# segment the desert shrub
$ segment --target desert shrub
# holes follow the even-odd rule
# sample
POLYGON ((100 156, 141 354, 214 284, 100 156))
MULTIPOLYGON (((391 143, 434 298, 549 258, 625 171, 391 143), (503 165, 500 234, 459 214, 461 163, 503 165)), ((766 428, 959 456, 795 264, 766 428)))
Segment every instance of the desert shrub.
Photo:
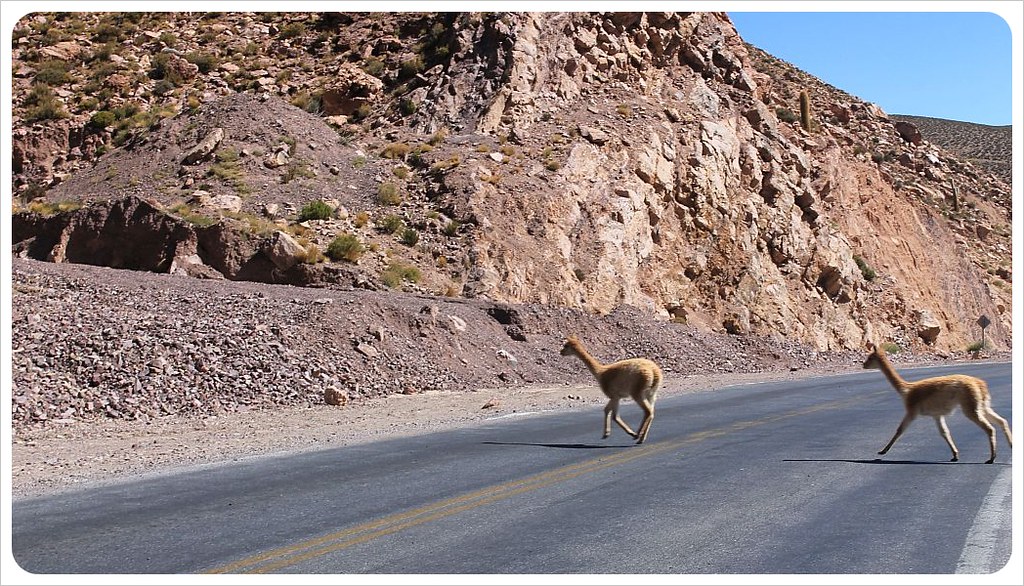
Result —
POLYGON ((435 172, 445 172, 457 166, 461 163, 461 158, 458 154, 453 156, 443 161, 439 161, 431 166, 431 170, 435 172))
POLYGON ((876 270, 869 266, 863 258, 859 256, 854 256, 853 259, 860 270, 864 279, 868 281, 873 281, 877 276, 876 270))
POLYGON ((421 279, 421 274, 418 268, 396 261, 392 261, 385 269, 382 274, 382 281, 389 287, 394 288, 398 287, 404 282, 416 283, 421 279))
POLYGON ((443 233, 447 236, 451 237, 456 235, 460 227, 460 223, 455 220, 451 220, 445 225, 443 229, 443 233))
POLYGON ((903 351, 902 347, 896 343, 886 342, 881 345, 884 351, 891 354, 895 354, 903 351))
POLYGON ((381 204, 390 205, 396 205, 402 202, 402 198, 397 187, 394 183, 388 182, 386 183, 382 183, 378 188, 378 200, 381 204))
POLYGON ((282 27, 278 35, 282 39, 289 39, 301 36, 306 32, 306 28, 304 24, 299 22, 287 23, 282 27))
POLYGON ((424 61, 418 54, 402 62, 399 69, 399 79, 405 79, 410 78, 423 71, 425 67, 424 61))
POLYGON ((406 227, 402 232, 400 238, 400 242, 405 245, 410 247, 414 246, 418 243, 420 236, 418 231, 410 227, 406 227))
POLYGON ((393 169, 393 174, 398 178, 403 180, 409 178, 409 168, 402 166, 400 166, 393 169))
POLYGON ((287 183, 299 178, 314 178, 315 174, 307 160, 300 159, 292 159, 281 177, 281 183, 287 183))
POLYGON ((381 153, 382 157, 390 159, 397 159, 401 158, 403 159, 409 154, 411 147, 405 143, 390 143, 385 146, 381 153))
POLYGON ((404 221, 398 216, 392 214, 379 219, 376 224, 376 227, 380 230, 387 233, 394 234, 398 232, 404 225, 404 221))
POLYGON ((369 214, 364 211, 359 211, 355 216, 353 220, 353 225, 357 228, 362 228, 368 223, 369 219, 369 214))
POLYGON ((57 213, 72 211, 79 209, 84 205, 80 202, 67 200, 56 202, 33 201, 28 204, 28 211, 45 216, 53 215, 57 213))
POLYGON ((26 119, 30 121, 60 119, 66 118, 69 116, 62 103, 54 94, 52 90, 48 85, 40 83, 35 83, 29 93, 24 102, 26 109, 26 119))
POLYGON ((967 349, 968 352, 979 352, 985 349, 988 343, 981 341, 975 341, 968 346, 967 349))
POLYGON ((375 77, 380 77, 385 73, 386 67, 384 61, 377 57, 370 56, 363 64, 362 67, 363 71, 375 77))
POLYGON ((401 100, 400 105, 400 111, 404 116, 408 116, 416 113, 417 109, 417 104, 412 100, 406 98, 401 100))
POLYGON ((160 79, 154 86, 152 93, 158 96, 164 96, 173 92, 177 86, 172 82, 167 79, 160 79))
POLYGON ((244 172, 241 166, 240 160, 240 156, 237 150, 232 148, 224 148, 215 153, 215 162, 210 168, 210 173, 220 179, 231 185, 237 193, 243 194, 250 193, 251 189, 244 181, 244 172))
POLYGON ((789 123, 793 123, 799 120, 799 116, 787 108, 779 107, 776 110, 776 114, 779 119, 783 122, 789 123))
POLYGON ((172 213, 176 214, 182 219, 196 226, 203 227, 211 226, 217 222, 217 220, 194 211, 187 204, 179 203, 170 209, 172 213))
POLYGON ((44 83, 53 86, 58 86, 67 83, 71 80, 70 76, 68 72, 69 67, 66 62, 58 60, 51 60, 42 63, 36 73, 34 80, 39 83, 44 83))
POLYGON ((338 236, 328 245, 327 252, 327 256, 336 261, 345 261, 354 263, 361 257, 365 250, 365 248, 356 236, 352 234, 343 234, 338 236))
POLYGON ((88 124, 91 128, 98 129, 103 129, 114 124, 116 120, 116 116, 113 112, 106 110, 101 110, 101 111, 94 113, 91 117, 88 124))
POLYGON ((369 103, 360 103, 358 107, 349 117, 353 122, 357 122, 369 116, 372 111, 369 103))
POLYGON ((435 146, 441 143, 447 136, 447 131, 444 129, 440 129, 431 135, 427 142, 430 146, 435 146))
POLYGON ((159 36, 159 41, 166 46, 172 48, 176 46, 178 39, 176 35, 172 32, 168 31, 163 31, 159 36))
POLYGON ((631 117, 633 113, 631 107, 627 104, 619 104, 616 108, 616 112, 621 116, 626 118, 631 117))
POLYGON ((316 220, 325 220, 331 218, 334 212, 331 206, 321 200, 315 200, 304 205, 300 211, 299 217, 299 221, 316 220))
POLYGON ((289 103, 310 113, 319 114, 322 109, 322 102, 320 97, 312 95, 307 92, 299 92, 289 103))
POLYGON ((191 52, 185 55, 187 61, 197 66, 200 72, 205 74, 213 70, 219 65, 218 58, 213 54, 197 52, 191 52))
POLYGON ((316 264, 322 262, 326 258, 319 248, 316 244, 301 241, 299 242, 303 247, 303 252, 297 254, 299 261, 305 264, 316 264))

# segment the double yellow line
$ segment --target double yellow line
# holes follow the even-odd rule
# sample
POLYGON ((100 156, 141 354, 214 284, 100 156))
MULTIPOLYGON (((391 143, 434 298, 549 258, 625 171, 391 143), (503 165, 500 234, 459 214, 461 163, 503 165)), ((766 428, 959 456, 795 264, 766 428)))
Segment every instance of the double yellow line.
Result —
POLYGON ((837 400, 774 416, 737 423, 721 428, 694 433, 675 441, 649 444, 619 452, 610 456, 604 456, 515 480, 491 486, 472 492, 440 501, 415 509, 392 515, 311 540, 273 550, 206 571, 207 574, 235 573, 268 573, 410 528, 584 475, 678 449, 696 443, 742 430, 820 411, 842 407, 869 399, 869 395, 851 399, 837 400))

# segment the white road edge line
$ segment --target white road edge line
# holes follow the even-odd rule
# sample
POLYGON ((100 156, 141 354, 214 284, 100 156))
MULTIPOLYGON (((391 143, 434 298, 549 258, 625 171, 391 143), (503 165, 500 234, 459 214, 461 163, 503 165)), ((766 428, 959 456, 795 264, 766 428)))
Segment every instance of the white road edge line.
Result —
POLYGON ((968 574, 991 573, 995 571, 993 556, 995 552, 999 528, 1005 524, 1010 515, 1012 501, 1010 468, 1002 470, 993 482, 981 505, 969 531, 956 570, 956 574, 968 574))

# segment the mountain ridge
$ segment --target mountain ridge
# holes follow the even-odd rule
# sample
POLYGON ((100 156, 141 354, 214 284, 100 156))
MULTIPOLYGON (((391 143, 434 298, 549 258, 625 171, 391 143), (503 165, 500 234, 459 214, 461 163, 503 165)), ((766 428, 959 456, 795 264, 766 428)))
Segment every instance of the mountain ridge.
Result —
MULTIPOLYGON (((15 27, 14 254, 42 260, 105 258, 137 269, 123 235, 144 233, 159 243, 158 261, 145 269, 207 279, 237 279, 324 288, 490 303, 512 345, 530 338, 504 308, 553 307, 598 317, 628 315, 709 335, 799 344, 820 353, 857 351, 866 340, 887 341, 913 352, 959 353, 978 340, 977 316, 991 318, 986 340, 998 351, 1011 348, 1010 193, 1007 183, 924 136, 921 130, 744 43, 722 13, 192 13, 30 14, 15 27), (800 93, 807 92, 811 119, 805 129, 799 115, 800 93)), ((323 384, 357 396, 362 392, 331 373, 323 384)), ((600 328, 601 335, 618 339, 613 319, 600 328)), ((372 343, 353 333, 342 345, 372 343)))

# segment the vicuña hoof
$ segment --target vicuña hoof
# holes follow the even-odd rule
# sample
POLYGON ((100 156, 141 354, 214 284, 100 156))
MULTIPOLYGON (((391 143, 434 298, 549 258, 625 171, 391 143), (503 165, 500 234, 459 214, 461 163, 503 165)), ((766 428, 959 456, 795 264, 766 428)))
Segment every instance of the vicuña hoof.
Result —
POLYGON ((950 462, 956 462, 958 461, 958 457, 956 456, 955 456, 951 458, 950 462))
POLYGON ((995 463, 994 462, 994 458, 990 458, 984 463, 989 464, 995 463))

